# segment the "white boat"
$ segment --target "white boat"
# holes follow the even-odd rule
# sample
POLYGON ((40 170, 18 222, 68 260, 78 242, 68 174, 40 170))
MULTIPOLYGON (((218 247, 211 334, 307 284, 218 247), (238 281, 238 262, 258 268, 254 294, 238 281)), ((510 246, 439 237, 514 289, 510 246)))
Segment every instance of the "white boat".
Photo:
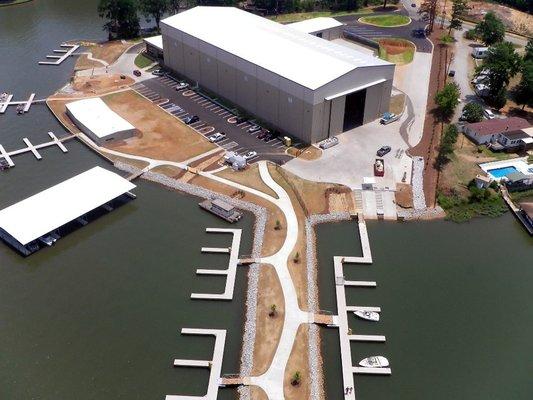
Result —
POLYGON ((370 321, 377 322, 380 320, 380 315, 378 312, 357 310, 353 312, 356 316, 362 319, 370 321))
POLYGON ((380 356, 372 356, 364 359, 359 362, 360 367, 371 368, 382 368, 387 367, 389 366, 389 362, 386 357, 380 356))

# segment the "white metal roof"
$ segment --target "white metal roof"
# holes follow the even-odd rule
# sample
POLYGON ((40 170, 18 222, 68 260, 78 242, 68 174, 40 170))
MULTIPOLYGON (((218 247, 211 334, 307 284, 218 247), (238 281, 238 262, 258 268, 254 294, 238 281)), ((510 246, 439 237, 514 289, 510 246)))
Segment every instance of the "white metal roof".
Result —
POLYGON ((0 211, 0 227, 7 232, 23 245, 28 243, 79 217, 113 199, 137 187, 127 180, 112 172, 97 166, 8 207, 0 211))
POLYGON ((134 129, 136 128, 113 111, 99 98, 90 98, 71 102, 66 104, 66 107, 74 117, 78 121, 99 138, 103 138, 110 135, 120 132, 134 129))
POLYGON ((144 38, 144 42, 146 42, 162 51, 163 50, 163 46, 162 35, 157 35, 159 36, 147 37, 149 38, 144 38))
POLYGON ((176 29, 279 75, 310 89, 314 90, 359 67, 381 65, 389 65, 389 63, 374 57, 311 35, 233 7, 214 7, 200 6, 164 19, 162 24, 176 29))
POLYGON ((292 23, 286 25, 301 32, 307 33, 311 33, 338 27, 344 25, 344 24, 330 17, 319 17, 292 23))

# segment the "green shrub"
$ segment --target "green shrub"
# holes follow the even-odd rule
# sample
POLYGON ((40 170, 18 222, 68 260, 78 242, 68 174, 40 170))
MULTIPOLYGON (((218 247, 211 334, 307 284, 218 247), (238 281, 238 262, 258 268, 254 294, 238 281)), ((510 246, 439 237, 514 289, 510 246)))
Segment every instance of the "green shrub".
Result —
POLYGON ((465 31, 464 36, 465 39, 471 40, 475 40, 477 39, 477 35, 476 34, 475 29, 472 29, 465 31))

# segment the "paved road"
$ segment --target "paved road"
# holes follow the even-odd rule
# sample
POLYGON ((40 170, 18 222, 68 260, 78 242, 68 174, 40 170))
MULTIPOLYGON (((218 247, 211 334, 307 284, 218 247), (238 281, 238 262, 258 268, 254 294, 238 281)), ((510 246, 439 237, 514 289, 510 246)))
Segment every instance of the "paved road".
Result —
MULTIPOLYGON (((345 24, 344 31, 353 34, 369 39, 380 38, 400 38, 407 39, 415 43, 418 52, 432 53, 432 47, 430 41, 425 38, 414 37, 411 32, 416 29, 424 28, 426 24, 424 21, 417 21, 413 20, 409 25, 387 28, 374 26, 362 23, 357 20, 365 15, 359 15, 355 16, 344 16, 336 17, 337 20, 345 24)), ((402 15, 407 13, 404 9, 402 15)))

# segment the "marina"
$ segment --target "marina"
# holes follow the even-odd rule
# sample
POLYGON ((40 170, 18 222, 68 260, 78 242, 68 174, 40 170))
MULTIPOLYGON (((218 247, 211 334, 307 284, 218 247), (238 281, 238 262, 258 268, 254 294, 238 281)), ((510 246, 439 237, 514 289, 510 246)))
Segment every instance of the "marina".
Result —
POLYGON ((219 233, 232 234, 232 245, 228 248, 210 248, 204 247, 200 250, 205 253, 216 253, 229 254, 228 268, 226 270, 214 269, 196 269, 196 275, 226 275, 226 280, 224 292, 220 294, 196 293, 191 293, 191 299, 220 300, 232 300, 233 298, 235 283, 237 268, 239 261, 239 254, 242 231, 241 229, 206 228, 206 232, 211 233, 219 233))
POLYGON ((79 49, 80 45, 69 45, 64 43, 60 45, 61 49, 53 49, 54 55, 47 55, 46 58, 49 59, 54 59, 57 61, 39 61, 38 64, 41 65, 55 65, 55 66, 59 65, 69 57, 75 55, 74 53, 79 49), (57 54, 61 54, 60 56, 56 55, 57 54))

